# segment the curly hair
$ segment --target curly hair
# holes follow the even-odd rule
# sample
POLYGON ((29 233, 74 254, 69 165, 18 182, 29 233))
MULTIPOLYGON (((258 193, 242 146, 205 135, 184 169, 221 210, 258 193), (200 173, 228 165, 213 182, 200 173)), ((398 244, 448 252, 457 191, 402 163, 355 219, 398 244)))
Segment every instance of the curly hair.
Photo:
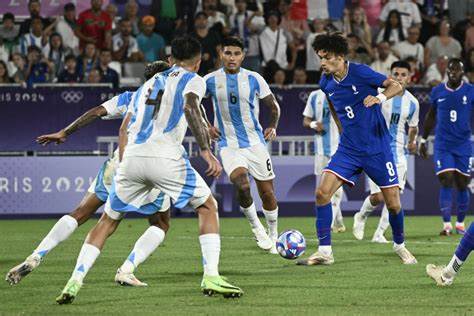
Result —
POLYGON ((144 72, 145 79, 148 80, 154 76, 156 74, 165 71, 170 68, 170 66, 167 62, 159 60, 153 62, 146 65, 144 72))
POLYGON ((346 38, 345 39, 341 33, 334 33, 330 34, 329 33, 325 34, 317 35, 312 45, 314 50, 317 52, 321 50, 326 51, 324 52, 332 53, 338 56, 345 56, 348 52, 348 44, 346 38))
POLYGON ((188 35, 184 35, 176 38, 172 41, 171 46, 171 55, 176 59, 181 61, 191 59, 195 57, 201 53, 201 45, 199 41, 195 38, 188 35))

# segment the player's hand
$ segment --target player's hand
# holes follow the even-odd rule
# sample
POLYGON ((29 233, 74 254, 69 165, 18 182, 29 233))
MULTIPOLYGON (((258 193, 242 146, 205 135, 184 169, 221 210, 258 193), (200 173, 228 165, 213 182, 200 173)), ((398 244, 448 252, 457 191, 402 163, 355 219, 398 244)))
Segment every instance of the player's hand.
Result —
POLYGON ((214 126, 210 126, 208 130, 209 130, 209 134, 211 138, 211 140, 216 141, 221 137, 221 133, 218 128, 214 126))
POLYGON ((370 107, 376 104, 380 104, 381 102, 381 100, 380 100, 376 97, 370 95, 366 97, 363 102, 366 107, 370 107))
POLYGON ((212 153, 209 149, 200 152, 201 157, 208 163, 208 168, 206 171, 206 175, 208 176, 217 177, 221 174, 222 170, 222 167, 219 161, 212 153))
POLYGON ((277 134, 276 132, 276 128, 268 127, 270 128, 266 128, 264 132, 264 139, 267 141, 272 141, 276 138, 277 134))
POLYGON ((408 151, 412 154, 416 154, 417 152, 417 144, 415 140, 414 142, 408 143, 407 146, 408 151))
POLYGON ((316 124, 316 126, 314 130, 317 132, 315 133, 319 133, 323 134, 325 130, 324 131, 324 126, 321 122, 317 121, 316 124))
POLYGON ((45 146, 50 143, 60 144, 65 142, 67 137, 66 133, 62 130, 60 131, 55 133, 38 136, 36 140, 37 142, 38 143, 42 145, 45 146))
POLYGON ((422 158, 426 159, 428 158, 427 145, 426 143, 420 143, 419 148, 419 153, 422 158))

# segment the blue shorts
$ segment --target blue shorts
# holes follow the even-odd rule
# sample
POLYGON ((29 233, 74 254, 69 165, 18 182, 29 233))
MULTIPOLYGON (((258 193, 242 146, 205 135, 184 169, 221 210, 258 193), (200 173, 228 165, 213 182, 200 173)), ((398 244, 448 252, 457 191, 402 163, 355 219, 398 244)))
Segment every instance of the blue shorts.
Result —
POLYGON ((103 202, 106 202, 107 199, 109 194, 108 189, 108 187, 105 182, 104 175, 106 170, 109 166, 109 160, 106 160, 102 166, 93 182, 90 187, 88 191, 88 192, 93 193, 95 194, 97 198, 103 202))
POLYGON ((393 155, 390 149, 384 151, 373 155, 355 155, 342 152, 338 149, 331 159, 327 167, 322 171, 332 173, 345 182, 352 186, 354 186, 357 179, 363 170, 374 183, 381 188, 386 188, 400 185, 399 184, 396 165, 394 161, 393 155))
POLYGON ((470 177, 471 169, 471 164, 470 155, 459 155, 450 151, 440 150, 435 150, 433 157, 435 165, 435 169, 436 175, 438 175, 444 172, 451 171, 456 171, 466 176, 470 177))

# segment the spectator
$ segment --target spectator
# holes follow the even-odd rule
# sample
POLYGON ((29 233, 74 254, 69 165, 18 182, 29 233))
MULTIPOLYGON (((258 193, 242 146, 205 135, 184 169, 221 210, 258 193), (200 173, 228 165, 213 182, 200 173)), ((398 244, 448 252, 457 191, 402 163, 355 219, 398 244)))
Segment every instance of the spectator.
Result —
POLYGON ((7 65, 3 60, 0 60, 0 84, 7 84, 12 82, 11 78, 9 77, 7 65))
POLYGON ((48 41, 48 38, 43 30, 43 24, 42 20, 38 17, 34 17, 31 21, 31 30, 28 34, 24 34, 20 39, 19 50, 23 55, 27 55, 28 47, 33 46, 40 48, 45 47, 48 41))
POLYGON ((277 12, 273 11, 268 14, 266 21, 266 25, 267 25, 259 36, 259 39, 263 57, 264 65, 267 66, 272 63, 277 64, 280 68, 285 69, 291 69, 292 65, 288 61, 286 52, 288 47, 288 40, 280 26, 280 18, 277 12))
POLYGON ((20 36, 27 34, 30 32, 31 26, 33 19, 37 18, 41 19, 42 24, 45 28, 49 26, 50 24, 50 20, 46 18, 44 18, 40 16, 41 6, 41 1, 39 0, 29 0, 28 3, 28 10, 30 14, 30 17, 22 22, 20 26, 20 36))
POLYGON ((404 28, 402 28, 400 11, 399 13, 397 10, 392 10, 389 14, 386 22, 385 23, 385 27, 381 29, 377 37, 377 43, 384 41, 388 42, 392 45, 396 44, 405 40, 404 28))
POLYGON ((118 32, 117 26, 117 22, 118 16, 117 18, 118 10, 118 9, 116 5, 112 3, 109 3, 105 8, 106 13, 109 15, 111 22, 111 34, 114 35, 118 32))
POLYGON ((243 62, 242 66, 247 69, 254 71, 259 72, 261 63, 260 50, 258 36, 265 26, 265 22, 262 16, 264 14, 260 11, 251 12, 247 10, 247 4, 246 0, 236 0, 236 4, 237 12, 230 17, 231 34, 240 37, 243 41, 246 52, 246 56, 243 62))
POLYGON ((464 35, 463 40, 465 52, 467 52, 473 48, 474 48, 474 12, 472 12, 469 16, 469 21, 466 26, 465 37, 464 35))
POLYGON ((0 25, 0 36, 3 40, 3 44, 5 48, 10 54, 18 44, 19 26, 14 24, 15 18, 13 14, 8 12, 3 15, 2 25, 0 25))
POLYGON ((342 30, 343 28, 343 21, 345 5, 346 0, 328 0, 327 2, 327 6, 330 20, 332 25, 338 30, 342 30))
POLYGON ((155 19, 157 21, 155 31, 163 36, 165 40, 165 42, 170 43, 174 35, 175 34, 181 32, 184 27, 185 29, 184 14, 186 14, 188 21, 189 32, 193 31, 193 18, 195 14, 198 0, 152 0, 150 9, 150 13, 155 19))
POLYGON ((138 35, 136 39, 140 50, 144 55, 144 59, 148 62, 152 62, 157 60, 164 56, 164 49, 166 45, 163 37, 160 35, 154 32, 155 24, 155 18, 149 15, 142 18, 142 32, 138 35))
POLYGON ((117 72, 111 68, 109 66, 112 60, 112 52, 108 49, 103 49, 100 53, 99 62, 99 66, 97 69, 99 70, 101 77, 101 82, 106 83, 112 83, 114 88, 117 88, 119 83, 119 76, 117 72))
POLYGON ((369 27, 374 27, 378 26, 378 17, 379 17, 382 10, 382 1, 378 0, 367 0, 363 1, 359 1, 359 4, 367 18, 367 23, 371 26, 369 27))
POLYGON ((88 75, 86 79, 86 83, 92 84, 96 84, 101 83, 102 78, 101 77, 100 71, 97 69, 92 69, 88 75))
POLYGON ((296 67, 294 71, 293 78, 293 84, 302 85, 303 85, 307 84, 307 80, 308 78, 305 69, 302 67, 296 67))
POLYGON ((217 0, 203 0, 202 5, 203 11, 208 17, 208 28, 212 28, 217 25, 216 24, 220 23, 222 27, 221 29, 224 29, 224 35, 228 34, 230 30, 229 29, 229 23, 225 14, 219 11, 218 10, 218 5, 217 0))
POLYGON ((425 66, 428 66, 437 61, 439 57, 443 56, 447 56, 449 58, 460 57, 462 50, 460 43, 452 37, 450 35, 450 23, 446 20, 442 20, 439 26, 439 35, 433 37, 429 39, 425 46, 425 66))
POLYGON ((41 49, 36 46, 29 46, 28 48, 26 78, 26 82, 29 87, 36 83, 46 83, 52 78, 53 74, 53 68, 52 64, 48 63, 46 59, 41 58, 41 49))
POLYGON ((142 61, 143 59, 143 55, 140 51, 136 39, 131 35, 132 29, 132 25, 130 20, 125 18, 120 21, 119 26, 120 32, 113 36, 113 54, 114 60, 121 62, 129 61, 133 62, 142 61))
POLYGON ((83 77, 79 71, 78 72, 76 58, 74 55, 70 54, 65 57, 65 66, 64 68, 60 73, 58 77, 58 82, 61 83, 79 83, 83 81, 83 77))
POLYGON ((280 88, 284 88, 286 79, 286 74, 284 70, 282 69, 277 69, 273 75, 273 84, 274 84, 280 88))
POLYGON ((414 57, 412 56, 408 56, 405 61, 409 63, 410 67, 411 77, 410 81, 410 85, 418 84, 420 83, 422 78, 422 74, 419 67, 419 63, 417 59, 414 57))
POLYGON ((470 13, 474 13, 474 0, 464 0, 460 1, 456 0, 448 0, 449 15, 449 19, 452 24, 455 25, 465 19, 466 15, 470 13))
POLYGON ((0 36, 0 61, 8 62, 10 54, 8 50, 4 44, 4 42, 0 36))
POLYGON ((24 83, 26 80, 26 61, 24 57, 24 56, 19 53, 12 53, 11 58, 13 66, 12 68, 14 69, 12 77, 14 82, 17 83, 24 83))
POLYGON ((377 56, 375 60, 371 65, 372 68, 376 71, 386 75, 390 75, 392 63, 398 60, 391 52, 391 50, 390 46, 388 42, 383 41, 377 45, 377 56))
POLYGON ((202 44, 202 59, 199 71, 199 75, 205 75, 215 68, 221 41, 219 36, 212 30, 209 29, 208 24, 208 19, 207 15, 203 12, 199 12, 195 18, 195 31, 190 35, 194 37, 202 44))
POLYGON ((311 33, 307 35, 306 42, 306 68, 307 74, 309 78, 309 81, 314 82, 318 82, 320 75, 320 59, 313 49, 312 45, 317 35, 323 34, 325 31, 326 24, 325 20, 315 18, 312 23, 312 29, 311 33))
POLYGON ((346 57, 348 61, 365 64, 369 64, 371 61, 371 59, 367 50, 367 49, 361 47, 360 44, 360 39, 354 34, 350 34, 347 36, 348 44, 348 54, 346 57))
POLYGON ((95 44, 97 48, 101 49, 111 46, 111 34, 112 22, 109 15, 104 11, 102 9, 102 0, 91 0, 91 8, 80 13, 77 22, 77 27, 75 30, 75 34, 80 38, 80 49, 84 48, 86 43, 91 43, 95 44))
POLYGON ((79 52, 79 40, 77 36, 76 36, 74 32, 77 26, 76 19, 76 9, 74 3, 69 3, 64 6, 64 12, 62 17, 60 17, 56 25, 56 32, 62 37, 64 47, 71 50, 76 54, 80 53, 79 52))
POLYGON ((469 80, 469 82, 473 83, 474 81, 474 48, 473 48, 468 51, 466 58, 466 74, 469 80))
POLYGON ((432 87, 436 86, 437 85, 442 82, 447 82, 448 78, 446 71, 449 59, 447 56, 439 56, 437 59, 436 63, 431 64, 428 68, 424 78, 424 83, 432 87))
POLYGON ((421 30, 420 41, 423 45, 433 36, 437 34, 438 30, 438 25, 440 21, 444 18, 445 14, 445 6, 439 1, 424 1, 423 5, 421 6, 422 24, 421 30))
POLYGON ((84 78, 87 78, 90 71, 98 66, 97 49, 94 43, 87 43, 84 48, 83 52, 77 59, 77 69, 78 73, 82 74, 84 78))
POLYGON ((299 34, 300 35, 296 30, 296 33, 291 22, 290 17, 290 7, 291 1, 289 0, 279 0, 278 10, 279 14, 279 18, 280 20, 279 26, 283 31, 288 41, 288 42, 292 42, 294 40, 294 36, 295 34, 297 38, 299 34))
POLYGON ((417 26, 413 26, 408 29, 408 35, 406 40, 398 43, 393 47, 394 51, 399 58, 403 60, 411 56, 415 58, 418 64, 418 68, 422 68, 424 59, 424 50, 423 46, 418 41, 420 34, 420 30, 417 26))
POLYGON ((352 10, 352 12, 349 24, 349 29, 347 35, 351 33, 357 36, 363 44, 365 46, 372 46, 372 36, 371 29, 364 11, 361 7, 357 7, 352 10))
POLYGON ((381 27, 383 27, 385 23, 383 22, 388 22, 387 18, 392 10, 396 10, 401 14, 402 27, 405 34, 408 28, 413 25, 420 27, 422 22, 420 12, 418 7, 413 1, 409 0, 390 0, 383 8, 379 18, 381 22, 381 27))
POLYGON ((43 53, 46 58, 54 64, 54 72, 57 76, 61 72, 64 67, 65 56, 73 52, 69 49, 65 48, 61 37, 58 33, 54 33, 49 37, 49 42, 43 49, 43 53))
POLYGON ((474 11, 473 11, 468 14, 466 19, 463 19, 455 24, 454 25, 450 19, 450 23, 454 26, 451 33, 453 37, 461 43, 465 43, 466 41, 466 33, 469 28, 474 26, 474 11))
POLYGON ((136 37, 140 32, 139 25, 140 19, 138 15, 138 5, 135 0, 128 0, 128 1, 125 6, 125 18, 129 20, 130 21, 132 26, 132 30, 131 34, 136 37))

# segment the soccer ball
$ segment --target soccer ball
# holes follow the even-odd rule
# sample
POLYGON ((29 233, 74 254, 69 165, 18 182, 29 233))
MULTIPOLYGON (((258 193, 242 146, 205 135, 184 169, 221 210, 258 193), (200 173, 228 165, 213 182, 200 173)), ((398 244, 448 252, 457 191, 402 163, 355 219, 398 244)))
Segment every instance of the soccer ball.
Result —
POLYGON ((306 248, 306 244, 304 236, 300 232, 296 230, 287 230, 280 234, 276 243, 276 247, 278 252, 283 258, 288 259, 296 259, 304 253, 306 248))

